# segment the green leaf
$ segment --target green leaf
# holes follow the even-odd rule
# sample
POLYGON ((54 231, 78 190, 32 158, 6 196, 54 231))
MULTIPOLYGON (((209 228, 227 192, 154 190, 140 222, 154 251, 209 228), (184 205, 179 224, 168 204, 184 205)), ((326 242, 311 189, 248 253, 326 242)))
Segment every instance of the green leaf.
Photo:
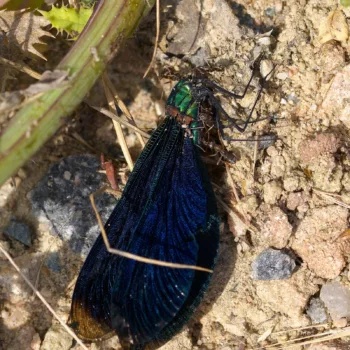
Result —
POLYGON ((340 4, 345 7, 349 7, 350 5, 350 0, 340 0, 340 4))
POLYGON ((51 10, 45 11, 38 10, 46 19, 50 21, 51 25, 55 28, 60 32, 64 31, 71 35, 75 33, 80 33, 83 29, 88 21, 93 11, 93 8, 85 8, 81 7, 79 11, 73 8, 69 8, 64 6, 60 7, 60 8, 53 6, 51 10))
POLYGON ((44 0, 0 0, 0 10, 9 10, 13 11, 21 9, 33 9, 40 8, 40 7, 44 2, 44 0))

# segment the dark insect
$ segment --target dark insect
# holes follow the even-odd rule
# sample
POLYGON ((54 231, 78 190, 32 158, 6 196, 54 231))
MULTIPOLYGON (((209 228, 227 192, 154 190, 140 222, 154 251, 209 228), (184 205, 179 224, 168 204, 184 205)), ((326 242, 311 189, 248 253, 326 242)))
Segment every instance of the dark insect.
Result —
MULTIPOLYGON (((244 131, 251 118, 251 113, 242 127, 224 111, 212 91, 218 91, 231 97, 243 98, 223 89, 210 81, 198 78, 179 81, 170 94, 166 108, 166 118, 153 134, 137 161, 121 197, 105 226, 111 247, 141 256, 162 261, 199 266, 213 270, 216 261, 219 242, 219 220, 214 193, 205 167, 200 156, 202 124, 199 109, 205 102, 213 106, 216 126, 221 131, 223 126, 219 115, 240 131, 244 131)), ((70 324, 82 340, 95 341, 117 334, 122 345, 131 349, 143 349, 146 344, 158 345, 167 341, 184 326, 199 303, 208 286, 211 277, 210 273, 189 269, 179 269, 143 263, 111 254, 107 251, 100 234, 91 250, 80 272, 74 291, 70 319, 70 324)))

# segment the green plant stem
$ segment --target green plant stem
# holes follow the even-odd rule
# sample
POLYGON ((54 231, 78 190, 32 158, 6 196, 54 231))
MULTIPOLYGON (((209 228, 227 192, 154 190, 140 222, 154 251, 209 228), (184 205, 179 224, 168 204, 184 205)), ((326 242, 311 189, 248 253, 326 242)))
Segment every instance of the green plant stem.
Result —
POLYGON ((81 102, 85 96, 103 72, 108 62, 118 50, 126 39, 132 35, 141 20, 149 11, 155 0, 100 0, 87 25, 70 51, 60 63, 57 68, 69 72, 69 83, 60 88, 50 90, 34 101, 24 105, 16 114, 0 138, 0 185, 4 183, 12 174, 38 151, 43 144, 64 124, 65 120, 81 102))

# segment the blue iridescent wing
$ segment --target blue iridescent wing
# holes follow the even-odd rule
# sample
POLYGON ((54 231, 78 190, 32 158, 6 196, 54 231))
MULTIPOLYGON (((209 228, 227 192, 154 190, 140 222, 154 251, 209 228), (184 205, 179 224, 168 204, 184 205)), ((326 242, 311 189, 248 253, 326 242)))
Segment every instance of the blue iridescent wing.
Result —
MULTIPOLYGON (((120 200, 106 224, 106 230, 112 247, 131 252, 138 255, 165 261, 202 266, 212 268, 216 258, 218 242, 218 223, 215 202, 210 183, 195 146, 175 119, 167 118, 163 124, 156 130, 138 160, 120 200)), ((207 273, 181 269, 174 269, 137 262, 110 254, 106 250, 100 236, 95 243, 81 271, 74 291, 71 314, 71 322, 80 337, 89 340, 97 340, 114 331, 117 333, 122 343, 141 344, 156 340, 162 341, 170 337, 184 325, 194 309, 207 286, 210 277, 207 273)))

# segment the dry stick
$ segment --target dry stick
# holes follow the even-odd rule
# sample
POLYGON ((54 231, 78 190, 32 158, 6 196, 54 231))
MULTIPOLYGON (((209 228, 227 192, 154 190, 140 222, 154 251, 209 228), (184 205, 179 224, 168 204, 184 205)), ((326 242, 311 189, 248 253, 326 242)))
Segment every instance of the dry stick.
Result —
MULTIPOLYGON (((230 168, 228 164, 226 162, 225 164, 226 170, 228 177, 229 182, 232 188, 235 198, 238 204, 239 203, 241 202, 241 201, 238 194, 234 181, 232 175, 230 171, 230 168)), ((245 224, 248 225, 249 221, 247 217, 245 212, 243 211, 242 210, 242 214, 247 223, 245 224)))
MULTIPOLYGON (((122 129, 120 123, 114 120, 113 119, 113 123, 117 136, 118 140, 127 163, 130 170, 131 171, 133 170, 134 164, 131 157, 122 129)), ((107 79, 107 74, 103 72, 103 83, 105 94, 106 95, 110 110, 114 112, 116 115, 117 111, 114 103, 114 99, 112 94, 108 86, 107 79)))
POLYGON ((100 227, 102 237, 107 250, 109 253, 124 257, 130 259, 141 262, 155 265, 173 268, 184 269, 190 269, 212 273, 213 270, 201 267, 194 265, 189 265, 174 263, 143 257, 117 249, 111 248, 108 238, 103 225, 102 221, 95 204, 94 195, 90 193, 89 197, 97 219, 100 227))
POLYGON ((150 138, 150 135, 146 132, 143 131, 137 127, 128 122, 122 118, 118 116, 112 112, 104 108, 91 105, 88 105, 92 108, 96 110, 110 118, 124 125, 128 128, 138 133, 144 137, 146 138, 150 138))
MULTIPOLYGON (((222 208, 230 214, 230 216, 233 212, 237 217, 247 228, 253 232, 256 232, 257 229, 250 223, 246 214, 244 211, 240 212, 237 209, 237 214, 232 208, 232 210, 226 205, 222 208), (240 216, 241 214, 244 218, 244 221, 240 216), (228 209, 229 210, 231 211, 229 213, 228 209)), ((226 162, 225 164, 226 170, 228 177, 229 183, 231 186, 237 203, 241 202, 241 201, 237 192, 237 190, 234 181, 230 172, 230 168, 228 164, 226 162)), ((220 202, 220 199, 217 200, 220 202)))
POLYGON ((350 209, 350 205, 346 203, 343 201, 341 196, 340 195, 328 192, 315 188, 313 188, 313 191, 329 200, 330 201, 341 206, 345 208, 350 209))
POLYGON ((158 45, 160 28, 160 5, 159 0, 156 0, 156 35, 155 44, 151 61, 145 73, 144 74, 143 78, 145 78, 148 74, 153 65, 156 55, 158 45))
MULTIPOLYGON (((330 340, 339 338, 343 336, 349 336, 350 334, 350 327, 348 327, 341 330, 329 330, 322 333, 315 334, 313 335, 296 338, 285 342, 279 342, 274 344, 262 346, 264 347, 254 348, 254 350, 268 349, 272 349, 276 348, 285 349, 290 348, 296 346, 304 345, 313 343, 317 343, 330 340), (297 343, 295 342, 300 340, 312 338, 313 337, 317 338, 316 339, 308 340, 303 342, 297 343), (294 344, 289 344, 289 343, 294 342, 294 344), (288 342, 288 345, 286 346, 283 344, 287 344, 288 342), (341 334, 340 336, 338 335, 341 334)), ((312 328, 312 326, 308 327, 304 327, 307 328, 312 328)), ((277 333, 273 333, 271 334, 275 334, 277 333)), ((303 326, 302 328, 299 329, 303 329, 303 326)))
POLYGON ((114 195, 118 200, 121 196, 122 195, 122 191, 118 190, 114 190, 108 186, 103 186, 96 191, 91 194, 94 198, 95 195, 99 195, 104 193, 108 193, 114 195))
POLYGON ((238 204, 240 201, 240 199, 235 185, 231 174, 229 165, 226 163, 225 162, 225 166, 229 181, 230 184, 232 188, 235 198, 238 204))
MULTIPOLYGON (((37 274, 34 287, 35 287, 36 291, 37 289, 39 284, 40 276, 41 271, 48 254, 49 251, 47 251, 44 256, 40 264, 37 274)), ((33 294, 31 298, 30 297, 30 301, 34 301, 35 297, 35 292, 33 292, 33 294)))
POLYGON ((237 217, 244 225, 247 229, 255 233, 256 233, 256 228, 248 224, 236 213, 220 198, 217 195, 216 198, 217 201, 226 212, 234 219, 237 217))
POLYGON ((28 66, 24 64, 17 63, 9 60, 2 57, 0 57, 0 64, 6 65, 7 66, 18 70, 22 72, 27 74, 35 79, 39 80, 41 78, 41 74, 33 70, 28 66))
MULTIPOLYGON (((281 344, 274 348, 270 348, 271 350, 275 349, 280 350, 289 349, 297 347, 300 348, 300 346, 305 345, 313 344, 317 343, 321 343, 332 340, 341 338, 341 337, 350 335, 348 331, 347 333, 342 336, 342 335, 337 334, 325 335, 319 338, 320 339, 315 339, 294 344, 287 345, 285 346, 281 344)), ((263 347, 259 349, 265 349, 268 347, 263 347)))
MULTIPOLYGON (((327 341, 337 339, 344 337, 348 337, 350 334, 350 327, 348 327, 341 330, 332 332, 333 334, 324 336, 319 339, 315 339, 308 341, 302 342, 297 344, 295 344, 299 346, 301 345, 305 345, 327 341)), ((292 346, 288 346, 284 347, 285 349, 290 348, 295 345, 290 345, 292 346)))
POLYGON ((262 349, 272 349, 283 346, 287 345, 285 346, 296 346, 301 344, 296 341, 308 339, 316 337, 326 336, 332 334, 332 331, 328 330, 328 331, 321 333, 316 334, 302 337, 297 338, 286 341, 280 342, 274 344, 266 345, 260 348, 258 348, 255 350, 262 349))
POLYGON ((58 321, 62 326, 77 342, 84 350, 88 350, 87 348, 77 336, 65 323, 57 314, 54 310, 48 303, 38 290, 35 288, 25 275, 24 275, 19 267, 11 257, 8 252, 4 249, 2 245, 0 243, 0 250, 12 265, 17 271, 19 274, 38 297, 43 303, 46 307, 58 321))
POLYGON ((96 149, 94 148, 86 141, 76 132, 73 132, 72 134, 72 138, 73 137, 82 144, 88 148, 92 151, 96 153, 96 149))
POLYGON ((69 284, 66 288, 64 292, 66 295, 70 290, 71 288, 72 290, 75 285, 78 278, 78 276, 74 278, 69 284))
POLYGON ((350 229, 346 229, 345 231, 340 234, 337 238, 337 239, 341 239, 348 240, 350 236, 350 229))
MULTIPOLYGON (((118 106, 128 119, 129 119, 128 122, 136 127, 137 127, 136 123, 132 115, 127 107, 124 103, 119 97, 112 83, 107 75, 106 76, 106 82, 109 88, 112 93, 115 100, 118 106)), ((145 142, 142 136, 139 132, 135 132, 143 148, 145 147, 145 142)))
POLYGON ((324 323, 322 324, 318 324, 312 325, 301 327, 291 329, 287 330, 286 330, 270 333, 274 335, 278 334, 282 334, 291 332, 296 331, 300 331, 306 329, 324 327, 329 327, 329 325, 328 323, 324 323))

